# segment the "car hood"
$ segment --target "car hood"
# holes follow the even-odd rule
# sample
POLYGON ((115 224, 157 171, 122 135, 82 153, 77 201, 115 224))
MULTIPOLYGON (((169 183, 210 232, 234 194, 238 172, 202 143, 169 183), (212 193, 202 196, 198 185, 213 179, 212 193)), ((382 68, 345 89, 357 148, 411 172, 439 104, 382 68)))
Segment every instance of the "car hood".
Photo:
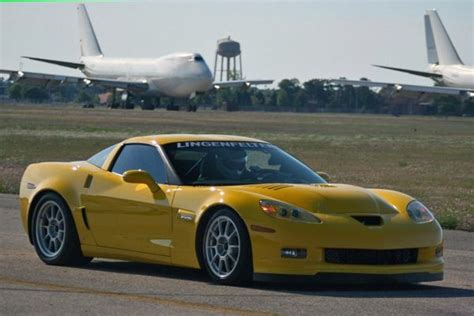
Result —
POLYGON ((269 199, 273 199, 302 208, 315 213, 337 214, 390 214, 397 213, 396 208, 370 190, 355 186, 340 184, 316 184, 312 185, 280 184, 262 184, 242 187, 242 189, 251 193, 262 195, 269 199))

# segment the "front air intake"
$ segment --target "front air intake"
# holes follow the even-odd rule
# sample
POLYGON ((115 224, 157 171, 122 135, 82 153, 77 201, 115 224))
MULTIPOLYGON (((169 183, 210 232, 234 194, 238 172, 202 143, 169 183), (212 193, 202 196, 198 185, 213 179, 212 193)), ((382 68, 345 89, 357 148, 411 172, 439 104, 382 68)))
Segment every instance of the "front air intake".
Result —
POLYGON ((389 265, 412 264, 417 263, 418 249, 405 249, 383 250, 355 249, 347 249, 325 248, 325 261, 328 263, 343 264, 366 265, 389 265))
POLYGON ((366 226, 381 226, 383 223, 383 221, 381 217, 379 216, 357 216, 353 215, 355 216, 350 216, 362 224, 366 226))

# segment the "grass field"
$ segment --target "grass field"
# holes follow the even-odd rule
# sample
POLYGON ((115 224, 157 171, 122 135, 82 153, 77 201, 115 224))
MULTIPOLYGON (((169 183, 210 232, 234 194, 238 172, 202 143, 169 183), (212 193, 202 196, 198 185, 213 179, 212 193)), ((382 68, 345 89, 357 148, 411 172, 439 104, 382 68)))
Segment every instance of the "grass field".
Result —
POLYGON ((158 111, 122 110, 14 106, 0 105, 0 192, 16 193, 23 170, 29 163, 44 161, 68 161, 85 159, 106 146, 135 135, 166 133, 212 133, 235 134, 260 138, 276 144, 300 158, 316 170, 329 172, 334 182, 347 183, 368 187, 388 188, 402 191, 418 198, 431 208, 444 227, 474 231, 474 118, 399 117, 367 115, 308 114, 199 111, 195 113, 158 111))

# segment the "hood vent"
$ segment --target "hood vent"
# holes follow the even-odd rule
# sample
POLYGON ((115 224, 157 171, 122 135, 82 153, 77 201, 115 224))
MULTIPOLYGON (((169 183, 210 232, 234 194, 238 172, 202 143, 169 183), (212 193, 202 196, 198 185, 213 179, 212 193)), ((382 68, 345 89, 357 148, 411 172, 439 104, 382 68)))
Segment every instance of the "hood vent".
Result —
POLYGON ((256 186, 263 189, 273 190, 275 191, 287 188, 292 187, 292 185, 278 184, 279 185, 273 184, 269 184, 271 185, 266 185, 256 186))
POLYGON ((383 221, 381 217, 379 216, 362 216, 364 215, 359 216, 353 215, 354 216, 350 216, 362 224, 366 226, 381 226, 383 223, 383 221))

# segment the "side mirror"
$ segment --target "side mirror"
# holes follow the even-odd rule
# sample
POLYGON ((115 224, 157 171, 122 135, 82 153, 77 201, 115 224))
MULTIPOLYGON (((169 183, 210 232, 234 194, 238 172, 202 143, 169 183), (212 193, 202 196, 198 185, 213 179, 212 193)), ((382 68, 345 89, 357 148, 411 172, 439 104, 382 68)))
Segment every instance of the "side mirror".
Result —
POLYGON ((328 173, 324 172, 319 172, 318 170, 317 174, 326 181, 329 182, 331 181, 331 179, 328 173))
POLYGON ((123 179, 125 182, 132 183, 136 183, 145 184, 149 187, 152 192, 156 192, 160 191, 160 187, 159 186, 148 172, 141 170, 128 170, 130 171, 126 171, 123 175, 123 179))

